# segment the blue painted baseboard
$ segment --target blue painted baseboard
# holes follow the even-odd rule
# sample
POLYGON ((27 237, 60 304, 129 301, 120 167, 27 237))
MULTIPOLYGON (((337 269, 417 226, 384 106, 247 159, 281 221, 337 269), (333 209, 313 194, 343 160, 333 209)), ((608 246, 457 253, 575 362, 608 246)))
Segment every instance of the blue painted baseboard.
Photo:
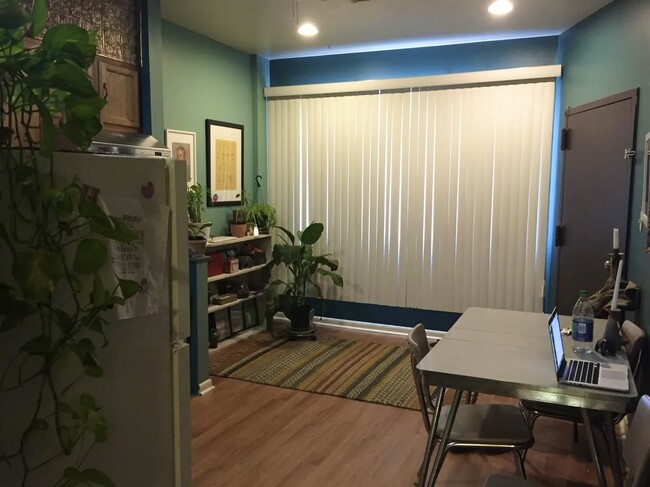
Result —
POLYGON ((314 307, 316 316, 322 316, 339 319, 411 327, 418 323, 423 323, 427 329, 439 331, 448 331, 460 316, 458 313, 399 307, 329 300, 309 299, 309 303, 314 307))

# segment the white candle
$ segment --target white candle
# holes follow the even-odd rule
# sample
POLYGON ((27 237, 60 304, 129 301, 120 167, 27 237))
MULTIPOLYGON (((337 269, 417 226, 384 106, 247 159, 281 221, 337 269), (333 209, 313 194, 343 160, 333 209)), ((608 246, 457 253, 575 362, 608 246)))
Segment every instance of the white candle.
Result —
POLYGON ((621 275, 623 272, 623 259, 621 259, 618 264, 618 271, 616 271, 616 282, 614 285, 614 294, 612 297, 612 311, 618 310, 618 294, 621 288, 621 275))
POLYGON ((613 248, 614 250, 618 250, 619 248, 619 229, 617 228, 613 228, 613 248))

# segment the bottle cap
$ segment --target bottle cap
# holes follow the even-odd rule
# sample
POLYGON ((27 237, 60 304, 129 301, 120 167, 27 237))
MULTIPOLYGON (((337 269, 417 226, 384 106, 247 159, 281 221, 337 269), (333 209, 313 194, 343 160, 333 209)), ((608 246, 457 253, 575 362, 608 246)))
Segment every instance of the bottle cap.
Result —
POLYGON ((588 291, 586 290, 580 290, 579 294, 581 298, 582 297, 587 297, 588 295, 588 291))

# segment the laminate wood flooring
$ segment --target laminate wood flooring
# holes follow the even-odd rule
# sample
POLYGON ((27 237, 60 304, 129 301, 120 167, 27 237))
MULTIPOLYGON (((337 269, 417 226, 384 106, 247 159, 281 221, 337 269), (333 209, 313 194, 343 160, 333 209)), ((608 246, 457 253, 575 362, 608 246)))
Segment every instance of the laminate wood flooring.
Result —
MULTIPOLYGON (((215 390, 206 396, 193 398, 191 402, 192 426, 192 469, 193 487, 271 487, 275 486, 290 487, 408 487, 413 485, 426 443, 426 437, 420 413, 416 411, 222 378, 214 377, 215 390)), ((541 418, 535 426, 536 444, 528 454, 526 462, 528 477, 548 486, 567 487, 593 486, 597 484, 583 430, 578 443, 572 442, 572 427, 570 423, 541 418)), ((492 473, 515 474, 514 461, 511 454, 499 455, 469 452, 447 455, 437 485, 444 486, 482 486, 485 479, 492 473)), ((326 330, 325 333, 347 338, 403 345, 406 338, 379 334, 326 330)), ((516 403, 511 399, 481 395, 479 402, 516 403)))

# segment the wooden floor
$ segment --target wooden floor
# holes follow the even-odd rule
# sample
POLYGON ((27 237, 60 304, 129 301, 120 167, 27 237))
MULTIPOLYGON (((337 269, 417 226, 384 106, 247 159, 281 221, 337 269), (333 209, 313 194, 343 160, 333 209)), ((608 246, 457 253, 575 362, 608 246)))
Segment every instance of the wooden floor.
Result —
MULTIPOLYGON (((280 486, 405 487, 412 486, 424 451, 426 437, 420 412, 340 398, 250 383, 233 379, 213 378, 215 390, 206 396, 193 398, 191 403, 192 425, 192 468, 193 486, 264 487, 280 486)), ((529 451, 526 463, 528 478, 547 486, 568 487, 597 485, 583 431, 577 444, 572 442, 572 426, 568 423, 540 418, 535 427, 536 445, 529 451)), ((492 473, 515 474, 513 456, 474 453, 448 454, 436 486, 482 486, 485 479, 492 473)), ((326 334, 348 338, 399 344, 406 343, 402 337, 352 332, 330 332, 326 334)), ((515 402, 508 399, 482 395, 479 402, 515 402)))

